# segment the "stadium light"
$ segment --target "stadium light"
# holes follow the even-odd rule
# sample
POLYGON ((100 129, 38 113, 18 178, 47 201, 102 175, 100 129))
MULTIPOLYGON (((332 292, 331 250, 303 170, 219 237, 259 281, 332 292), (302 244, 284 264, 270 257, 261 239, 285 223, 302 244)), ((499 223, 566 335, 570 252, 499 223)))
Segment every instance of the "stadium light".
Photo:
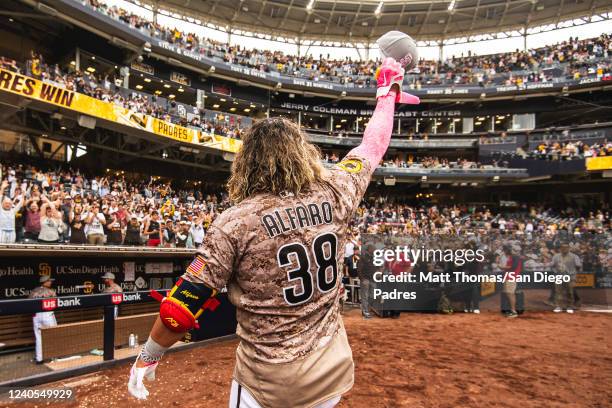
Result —
POLYGON ((456 2, 455 0, 452 0, 449 5, 448 7, 448 11, 451 12, 453 12, 455 8, 456 2))
POLYGON ((384 2, 384 1, 381 0, 376 9, 374 13, 377 17, 380 16, 384 2))
POLYGON ((314 7, 315 0, 310 0, 306 7, 306 10, 310 13, 311 13, 314 7))

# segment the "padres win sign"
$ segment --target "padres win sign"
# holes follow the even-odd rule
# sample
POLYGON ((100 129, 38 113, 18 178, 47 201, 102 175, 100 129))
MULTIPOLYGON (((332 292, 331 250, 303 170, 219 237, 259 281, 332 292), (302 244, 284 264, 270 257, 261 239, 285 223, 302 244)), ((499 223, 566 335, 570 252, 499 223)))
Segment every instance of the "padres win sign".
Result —
POLYGON ((94 117, 150 132, 163 137, 186 143, 194 144, 232 153, 236 153, 241 146, 242 141, 222 136, 210 135, 199 130, 189 128, 164 121, 151 116, 132 111, 126 108, 66 89, 56 84, 36 79, 0 68, 0 91, 7 92, 68 109, 94 117))

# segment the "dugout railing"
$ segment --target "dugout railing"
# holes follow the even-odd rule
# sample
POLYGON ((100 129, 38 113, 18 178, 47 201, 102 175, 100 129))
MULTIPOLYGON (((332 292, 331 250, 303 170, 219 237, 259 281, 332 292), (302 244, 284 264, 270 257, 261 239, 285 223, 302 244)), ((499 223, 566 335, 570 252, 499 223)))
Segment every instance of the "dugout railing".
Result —
MULTIPOLYGON (((50 379, 91 371, 126 360, 132 360, 137 352, 137 347, 130 347, 130 335, 138 336, 140 345, 144 342, 160 306, 149 296, 151 288, 162 293, 170 289, 194 256, 195 249, 112 246, 13 244, 0 246, 0 383, 46 382, 50 379), (41 329, 42 343, 42 364, 35 363, 36 337, 34 314, 52 311, 58 326, 48 329, 41 329), (52 285, 56 298, 28 299, 43 275, 55 279, 52 285), (107 290, 103 277, 108 273, 113 274, 115 283, 121 287, 123 293, 101 293, 107 290)), ((226 292, 218 295, 221 304, 214 313, 208 313, 199 330, 190 332, 180 347, 234 334, 236 326, 235 309, 228 301, 226 292)))
MULTIPOLYGON (((69 296, 35 299, 16 299, 0 301, 0 323, 3 327, 24 319, 31 319, 38 313, 54 313, 58 324, 41 329, 43 364, 35 364, 33 347, 6 347, 0 350, 0 366, 2 370, 0 377, 0 386, 11 385, 34 385, 98 370, 102 367, 133 359, 139 351, 139 345, 144 342, 157 315, 157 304, 148 291, 69 296), (130 308, 130 314, 118 313, 118 310, 130 308)), ((182 349, 234 335, 236 325, 234 308, 227 299, 226 292, 218 296, 221 305, 213 312, 205 312, 202 317, 206 322, 200 329, 190 332, 174 349, 182 349)))

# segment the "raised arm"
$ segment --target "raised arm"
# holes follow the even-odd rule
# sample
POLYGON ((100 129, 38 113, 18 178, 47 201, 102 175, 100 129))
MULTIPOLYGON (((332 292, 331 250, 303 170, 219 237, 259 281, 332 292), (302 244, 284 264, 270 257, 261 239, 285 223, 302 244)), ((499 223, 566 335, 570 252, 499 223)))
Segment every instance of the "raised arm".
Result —
POLYGON ((40 207, 40 214, 41 218, 46 217, 46 211, 49 206, 52 205, 48 198, 43 194, 41 196, 43 203, 40 207))
POLYGON ((389 145, 392 134, 397 90, 394 89, 384 96, 378 98, 375 110, 365 130, 361 144, 350 151, 347 156, 359 156, 367 160, 370 164, 371 173, 376 168, 383 157, 389 145))
POLYGON ((393 125, 395 106, 397 102, 401 103, 416 104, 420 103, 419 98, 409 94, 401 92, 401 85, 403 81, 404 73, 403 67, 397 62, 391 58, 385 59, 376 76, 378 88, 377 93, 377 104, 374 113, 367 126, 361 144, 349 152, 348 156, 355 155, 368 160, 371 173, 376 168, 383 157, 389 145, 393 129, 393 125))
MULTIPOLYGON (((3 196, 4 197, 6 190, 9 185, 8 181, 7 180, 3 180, 1 185, 0 186, 0 200, 3 196)), ((10 194, 6 194, 8 198, 10 198, 9 195, 10 194)))
POLYGON ((22 193, 18 198, 18 202, 15 204, 14 209, 15 213, 19 212, 23 206, 24 205, 25 197, 24 193, 22 191, 22 193))
MULTIPOLYGON (((213 311, 219 304, 215 297, 219 290, 225 287, 232 274, 236 255, 235 244, 230 234, 235 235, 236 225, 240 225, 238 220, 230 220, 231 216, 219 219, 209 230, 202 247, 194 260, 187 268, 186 272, 176 283, 174 287, 161 301, 160 314, 155 323, 148 338, 131 370, 128 388, 130 394, 139 399, 146 399, 149 393, 143 383, 144 379, 154 379, 154 372, 165 351, 177 341, 184 337, 186 332, 198 326, 197 320, 205 310, 213 311)), ((158 295, 153 297, 162 297, 158 295)))

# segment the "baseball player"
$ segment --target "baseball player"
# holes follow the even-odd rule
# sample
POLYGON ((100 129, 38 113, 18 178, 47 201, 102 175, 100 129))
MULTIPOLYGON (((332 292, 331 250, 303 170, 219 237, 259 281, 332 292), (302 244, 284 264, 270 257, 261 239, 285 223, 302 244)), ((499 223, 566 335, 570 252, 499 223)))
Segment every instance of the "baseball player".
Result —
MULTIPOLYGON (((57 325, 56 319, 54 314, 51 310, 50 312, 39 312, 34 315, 33 320, 33 327, 35 338, 35 358, 36 364, 43 364, 42 351, 42 347, 41 328, 48 327, 53 327, 57 325)), ((40 285, 31 291, 28 297, 32 299, 37 298, 43 298, 56 297, 57 295, 55 290, 51 288, 54 279, 47 275, 42 275, 39 280, 40 285)))
POLYGON ((105 293, 121 293, 123 292, 121 286, 116 283, 115 282, 115 276, 112 272, 107 272, 101 277, 104 282, 105 287, 104 288, 102 292, 105 293))
POLYGON ((237 334, 241 340, 237 350, 229 406, 245 408, 276 407, 328 408, 337 405, 343 393, 351 389, 355 378, 352 354, 339 310, 341 278, 347 226, 369 183, 372 174, 388 147, 392 131, 395 104, 399 101, 417 103, 419 98, 398 92, 405 71, 393 58, 386 58, 378 75, 377 107, 366 129, 362 142, 330 171, 322 167, 318 149, 307 141, 297 125, 281 117, 257 121, 243 138, 243 144, 234 161, 228 186, 231 200, 236 204, 221 214, 211 225, 194 261, 161 304, 160 313, 148 339, 131 370, 128 389, 133 396, 144 400, 148 394, 142 379, 153 379, 155 370, 165 350, 183 337, 184 333, 196 326, 197 318, 221 289, 227 287, 229 300, 237 307, 237 334))
MULTIPOLYGON (((112 272, 107 272, 101 277, 104 282, 105 287, 101 293, 122 293, 123 291, 121 287, 115 281, 115 276, 112 272)), ((118 307, 116 304, 114 307, 114 318, 116 319, 118 316, 118 307)))

